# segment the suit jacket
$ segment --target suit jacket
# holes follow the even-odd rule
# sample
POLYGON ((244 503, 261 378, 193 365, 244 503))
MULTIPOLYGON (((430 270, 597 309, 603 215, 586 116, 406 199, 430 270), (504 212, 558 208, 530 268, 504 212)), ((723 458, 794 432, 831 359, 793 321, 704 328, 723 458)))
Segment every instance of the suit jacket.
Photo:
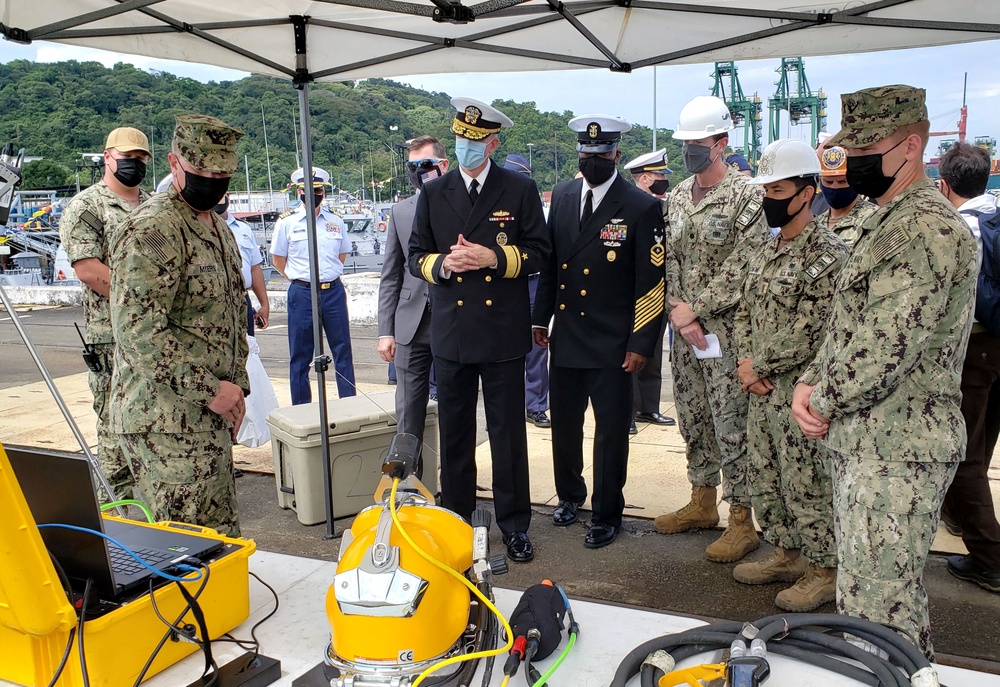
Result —
POLYGON ((378 337, 393 336, 397 343, 406 345, 411 342, 426 312, 429 295, 427 282, 410 274, 406 267, 418 194, 395 204, 391 209, 385 243, 385 254, 379 286, 378 337))
POLYGON ((429 283, 432 300, 432 347, 436 356, 464 364, 503 361, 525 355, 531 347, 530 314, 527 277, 547 261, 550 247, 538 190, 533 180, 492 163, 474 208, 458 167, 424 188, 417 201, 416 215, 409 247, 408 265, 411 273, 429 283), (498 258, 496 267, 442 277, 441 265, 460 234, 470 242, 490 247, 498 258))
POLYGON ((550 345, 553 364, 565 367, 592 368, 620 367, 628 351, 651 357, 658 343, 664 307, 665 251, 661 201, 628 184, 619 174, 587 223, 580 227, 582 178, 558 185, 554 192, 547 225, 554 248, 551 259, 541 275, 533 315, 533 325, 546 327, 555 316, 550 345))

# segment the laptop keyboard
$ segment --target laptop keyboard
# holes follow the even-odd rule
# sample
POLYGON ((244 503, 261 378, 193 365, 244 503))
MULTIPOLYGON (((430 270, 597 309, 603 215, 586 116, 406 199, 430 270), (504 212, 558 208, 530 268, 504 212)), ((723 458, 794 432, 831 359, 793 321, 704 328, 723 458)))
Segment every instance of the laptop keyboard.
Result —
MULTIPOLYGON (((130 576, 147 570, 130 555, 116 546, 109 547, 112 570, 116 575, 130 576)), ((139 548, 134 550, 137 555, 154 568, 159 564, 170 559, 171 553, 151 549, 139 548)))

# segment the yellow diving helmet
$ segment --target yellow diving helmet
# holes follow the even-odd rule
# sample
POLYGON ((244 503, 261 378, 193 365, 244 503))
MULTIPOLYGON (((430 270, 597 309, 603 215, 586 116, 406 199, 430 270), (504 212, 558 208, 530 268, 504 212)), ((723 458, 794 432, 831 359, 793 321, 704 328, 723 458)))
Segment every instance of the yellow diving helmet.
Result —
POLYGON ((408 685, 415 676, 444 659, 496 641, 496 622, 462 582, 418 554, 411 542, 445 566, 466 577, 488 597, 492 597, 491 574, 507 571, 503 557, 488 561, 489 512, 477 510, 472 527, 455 513, 435 505, 433 496, 412 473, 420 446, 415 436, 401 433, 394 438, 382 467, 384 475, 374 496, 377 503, 357 515, 350 530, 343 535, 335 578, 326 596, 326 610, 331 629, 331 641, 325 656, 326 663, 338 670, 341 677, 332 684, 367 685, 408 685), (408 538, 395 525, 390 508, 390 488, 394 479, 399 479, 395 505, 396 515, 408 538))

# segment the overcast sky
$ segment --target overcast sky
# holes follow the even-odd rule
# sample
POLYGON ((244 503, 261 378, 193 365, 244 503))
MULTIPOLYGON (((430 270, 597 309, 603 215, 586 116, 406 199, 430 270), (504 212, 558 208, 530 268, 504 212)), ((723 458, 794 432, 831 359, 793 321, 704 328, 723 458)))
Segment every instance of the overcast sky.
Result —
MULTIPOLYGON (((813 91, 822 89, 829 99, 827 130, 834 132, 840 124, 840 94, 867 87, 895 83, 906 83, 927 89, 929 113, 934 131, 954 131, 962 101, 962 75, 968 71, 969 136, 1000 136, 1000 115, 996 104, 1000 89, 1000 40, 951 46, 837 56, 805 58, 806 76, 813 91)), ((653 68, 644 68, 629 75, 593 70, 508 74, 453 74, 396 79, 424 89, 472 97, 488 102, 496 98, 532 101, 543 111, 613 114, 647 126, 653 123, 653 68)), ((26 46, 0 41, 0 60, 25 59, 47 62, 70 60, 94 60, 110 66, 122 60, 143 69, 156 69, 203 81, 240 79, 245 73, 194 64, 119 54, 88 48, 41 42, 26 46)), ((680 107, 693 96, 711 92, 713 64, 657 67, 656 123, 661 127, 675 128, 680 107)), ((764 102, 763 129, 765 143, 768 135, 766 100, 774 93, 779 60, 771 59, 736 63, 745 95, 757 93, 764 102)), ((804 139, 809 135, 809 126, 782 127, 782 136, 804 139)), ((933 153, 937 146, 932 142, 928 152, 933 153)))

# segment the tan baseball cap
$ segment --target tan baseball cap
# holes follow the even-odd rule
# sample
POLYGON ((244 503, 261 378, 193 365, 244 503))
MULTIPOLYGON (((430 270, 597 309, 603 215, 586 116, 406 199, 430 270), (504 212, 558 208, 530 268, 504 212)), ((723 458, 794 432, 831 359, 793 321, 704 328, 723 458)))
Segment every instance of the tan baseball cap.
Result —
POLYGON ((115 129, 109 133, 105 146, 105 150, 113 148, 122 152, 127 152, 137 150, 150 154, 149 145, 147 137, 143 132, 137 129, 129 127, 121 127, 115 129))

